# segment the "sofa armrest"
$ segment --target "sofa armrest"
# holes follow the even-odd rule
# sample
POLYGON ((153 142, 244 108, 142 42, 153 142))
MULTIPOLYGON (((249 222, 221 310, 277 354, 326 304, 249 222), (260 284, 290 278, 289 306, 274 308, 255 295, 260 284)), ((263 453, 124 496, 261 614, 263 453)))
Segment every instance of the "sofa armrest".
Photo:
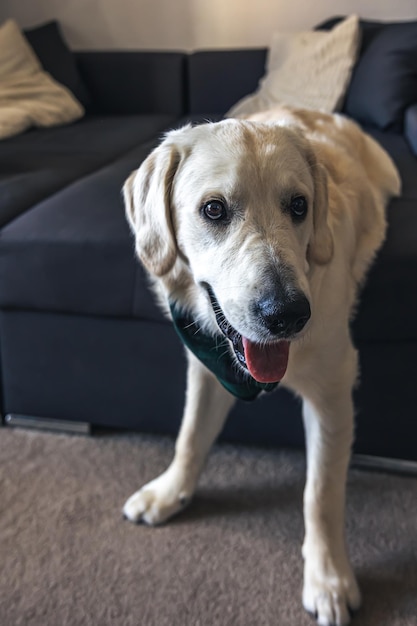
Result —
POLYGON ((106 52, 86 51, 75 53, 78 69, 91 95, 92 105, 88 111, 95 114, 171 114, 177 116, 183 115, 185 111, 184 77, 185 73, 185 54, 177 52, 129 51, 114 51, 106 52))
POLYGON ((417 103, 415 103, 406 110, 404 122, 404 133, 409 144, 415 154, 417 155, 417 103))

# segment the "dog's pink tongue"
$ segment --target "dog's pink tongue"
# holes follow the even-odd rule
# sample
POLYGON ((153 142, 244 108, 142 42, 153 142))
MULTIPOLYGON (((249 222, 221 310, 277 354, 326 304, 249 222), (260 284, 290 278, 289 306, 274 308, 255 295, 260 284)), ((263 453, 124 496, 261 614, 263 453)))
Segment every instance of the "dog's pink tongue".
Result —
POLYGON ((245 355, 246 364, 252 377, 259 382, 264 383, 268 383, 279 382, 284 376, 287 368, 289 353, 289 342, 285 341, 281 341, 277 343, 263 345, 252 342, 244 337, 242 339, 245 355))

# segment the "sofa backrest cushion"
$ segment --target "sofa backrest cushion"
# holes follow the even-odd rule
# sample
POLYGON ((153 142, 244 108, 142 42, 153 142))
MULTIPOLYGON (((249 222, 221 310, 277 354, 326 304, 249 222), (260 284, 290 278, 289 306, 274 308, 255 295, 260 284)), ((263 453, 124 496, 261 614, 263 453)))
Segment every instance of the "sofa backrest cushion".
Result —
POLYGON ((259 81, 264 73, 267 54, 267 49, 238 49, 236 50, 222 50, 200 51, 188 55, 188 113, 193 114, 203 113, 224 114, 239 100, 244 96, 256 90, 259 81))
POLYGON ((88 110, 91 103, 91 99, 87 89, 78 70, 74 54, 67 45, 62 35, 59 25, 57 21, 52 21, 40 26, 24 31, 25 36, 41 63, 44 70, 50 74, 58 82, 68 88, 82 105, 88 110))
POLYGON ((165 51, 81 51, 76 53, 77 64, 91 96, 92 104, 90 111, 95 114, 116 115, 156 114, 183 115, 185 110, 185 53, 165 51))
POLYGON ((412 104, 417 101, 417 22, 411 22, 387 25, 374 37, 358 62, 345 102, 345 112, 352 117, 365 124, 371 124, 385 130, 392 130, 401 131, 403 127, 405 110, 412 104))
MULTIPOLYGON (((343 108, 343 112, 363 124, 373 126, 384 130, 403 131, 404 115, 407 108, 417 101, 417 21, 399 22, 389 23, 361 20, 362 42, 359 58, 353 72, 343 108)), ((328 29, 343 18, 333 18, 318 27, 328 29)))

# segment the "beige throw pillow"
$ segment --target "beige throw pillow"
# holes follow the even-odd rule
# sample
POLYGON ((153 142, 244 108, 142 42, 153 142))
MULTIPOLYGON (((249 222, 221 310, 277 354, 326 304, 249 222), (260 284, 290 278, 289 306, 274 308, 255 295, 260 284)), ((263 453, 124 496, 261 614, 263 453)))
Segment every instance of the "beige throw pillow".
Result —
POLYGON ((329 113, 339 109, 346 91, 357 55, 359 45, 360 33, 358 16, 353 15, 344 20, 330 31, 312 31, 293 34, 275 34, 269 51, 266 74, 261 81, 257 92, 239 101, 228 113, 228 117, 237 117, 266 110, 280 104, 322 111, 329 113))
POLYGON ((8 20, 0 28, 0 140, 22 132, 32 126, 46 127, 69 123, 78 119, 84 115, 84 109, 67 88, 54 81, 43 69, 37 57, 21 32, 16 22, 8 20))

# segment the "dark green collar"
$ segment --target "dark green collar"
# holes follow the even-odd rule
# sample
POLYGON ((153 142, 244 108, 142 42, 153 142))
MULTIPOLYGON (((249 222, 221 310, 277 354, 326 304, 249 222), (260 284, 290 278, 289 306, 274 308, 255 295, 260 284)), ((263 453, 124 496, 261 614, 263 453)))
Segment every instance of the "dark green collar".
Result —
POLYGON ((204 333, 196 324, 197 323, 175 304, 170 303, 170 308, 175 329, 183 342, 193 353, 217 378, 222 385, 231 393, 238 398, 244 400, 254 400, 261 391, 272 391, 278 383, 260 383, 248 375, 245 375, 238 370, 230 353, 228 340, 220 335, 216 338, 204 333))

